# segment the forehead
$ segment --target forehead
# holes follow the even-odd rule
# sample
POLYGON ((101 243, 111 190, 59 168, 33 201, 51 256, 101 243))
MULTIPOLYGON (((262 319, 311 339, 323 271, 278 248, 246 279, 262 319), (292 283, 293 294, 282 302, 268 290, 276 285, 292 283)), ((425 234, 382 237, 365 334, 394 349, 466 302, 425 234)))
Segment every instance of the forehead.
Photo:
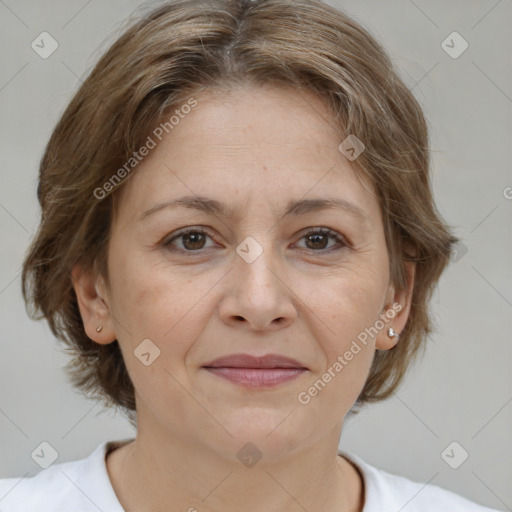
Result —
POLYGON ((285 211, 294 200, 327 197, 348 201, 358 206, 370 216, 378 214, 378 204, 372 185, 356 174, 352 165, 338 150, 342 135, 339 128, 322 101, 311 93, 288 88, 246 86, 227 91, 207 91, 193 96, 198 105, 178 121, 137 168, 130 180, 122 187, 123 201, 130 204, 130 215, 139 215, 158 204, 185 196, 209 197, 226 206, 232 216, 254 204, 260 208, 263 203, 276 215, 285 211))

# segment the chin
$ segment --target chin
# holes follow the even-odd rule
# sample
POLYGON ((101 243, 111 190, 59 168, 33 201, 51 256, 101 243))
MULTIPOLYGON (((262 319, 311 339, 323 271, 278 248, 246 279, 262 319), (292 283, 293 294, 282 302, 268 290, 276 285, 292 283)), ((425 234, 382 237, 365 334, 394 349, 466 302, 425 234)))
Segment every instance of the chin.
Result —
POLYGON ((249 456, 253 450, 255 456, 260 455, 267 462, 276 462, 289 456, 306 444, 310 438, 312 432, 318 433, 318 425, 309 425, 296 410, 290 414, 290 410, 278 409, 266 409, 259 407, 247 407, 234 413, 231 408, 231 414, 227 414, 222 418, 216 415, 217 419, 233 437, 223 436, 223 452, 233 452, 234 457, 241 458, 247 451, 249 456))

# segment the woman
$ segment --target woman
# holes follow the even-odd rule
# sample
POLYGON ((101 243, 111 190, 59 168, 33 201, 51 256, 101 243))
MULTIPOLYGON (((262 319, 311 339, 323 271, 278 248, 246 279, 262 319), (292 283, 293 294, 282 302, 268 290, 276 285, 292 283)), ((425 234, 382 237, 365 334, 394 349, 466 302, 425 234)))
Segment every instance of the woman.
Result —
POLYGON ((54 334, 68 344, 74 356, 68 369, 77 388, 123 410, 137 429, 136 438, 100 445, 87 459, 50 466, 31 479, 0 481, 1 511, 108 511, 378 511, 480 511, 489 510, 451 492, 384 472, 337 448, 345 418, 364 404, 390 397, 432 330, 427 304, 457 240, 437 212, 430 187, 427 127, 420 106, 398 77, 382 47, 356 22, 320 1, 261 0, 256 2, 179 0, 167 3, 130 27, 103 56, 66 109, 51 138, 41 163, 38 197, 42 208, 41 226, 23 264, 24 300, 47 319, 54 334))

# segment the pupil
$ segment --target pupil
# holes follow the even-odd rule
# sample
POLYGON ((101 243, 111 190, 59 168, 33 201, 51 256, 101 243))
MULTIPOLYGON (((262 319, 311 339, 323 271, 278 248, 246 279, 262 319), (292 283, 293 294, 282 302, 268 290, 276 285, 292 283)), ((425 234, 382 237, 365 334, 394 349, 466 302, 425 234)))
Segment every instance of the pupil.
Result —
MULTIPOLYGON (((324 243, 326 239, 326 237, 322 234, 316 234, 308 237, 308 238, 311 242, 313 240, 317 242, 320 239, 318 238, 323 238, 324 243)), ((325 247, 325 243, 323 244, 321 244, 320 247, 323 248, 325 247)), ((316 243, 315 247, 319 247, 318 243, 317 245, 316 243)))
POLYGON ((191 244, 193 246, 188 248, 196 249, 200 249, 201 247, 201 237, 203 237, 203 233, 190 233, 184 236, 186 240, 188 239, 192 240, 191 244))

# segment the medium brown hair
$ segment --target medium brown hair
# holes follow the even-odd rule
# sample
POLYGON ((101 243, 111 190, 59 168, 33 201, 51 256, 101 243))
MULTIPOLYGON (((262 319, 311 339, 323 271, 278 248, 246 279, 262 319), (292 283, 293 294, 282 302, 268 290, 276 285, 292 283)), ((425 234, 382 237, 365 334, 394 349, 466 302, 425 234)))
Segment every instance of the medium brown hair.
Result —
POLYGON ((94 194, 133 156, 160 122, 197 92, 240 84, 274 84, 315 93, 328 107, 341 135, 353 134, 365 144, 365 150, 352 165, 374 185, 381 205, 390 264, 390 278, 397 292, 405 289, 407 282, 404 261, 416 261, 415 280, 409 317, 398 344, 390 351, 376 351, 368 378, 355 406, 387 398, 397 387, 433 328, 428 306, 433 290, 450 258, 453 245, 458 241, 437 211, 430 186, 428 130, 422 109, 394 69, 386 52, 368 31, 344 13, 318 0, 258 0, 253 2, 229 0, 178 0, 166 3, 133 22, 98 61, 62 115, 48 143, 40 164, 38 196, 42 211, 40 226, 23 264, 22 289, 31 318, 46 318, 54 335, 65 344, 72 357, 66 368, 74 384, 89 396, 105 400, 108 405, 120 406, 132 423, 136 423, 134 390, 117 341, 103 346, 86 336, 71 279, 71 271, 76 263, 103 275, 108 284, 107 251, 116 197, 124 182, 99 201, 94 194))

